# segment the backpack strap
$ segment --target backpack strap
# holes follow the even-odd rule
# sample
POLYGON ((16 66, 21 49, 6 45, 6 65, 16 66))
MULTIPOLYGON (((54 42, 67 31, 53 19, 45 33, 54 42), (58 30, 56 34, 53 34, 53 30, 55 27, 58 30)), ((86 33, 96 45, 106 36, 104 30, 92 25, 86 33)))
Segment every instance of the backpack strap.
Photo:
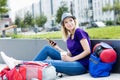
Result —
POLYGON ((10 72, 10 68, 6 67, 5 68, 1 70, 0 75, 0 76, 2 79, 3 80, 4 80, 3 77, 9 70, 10 72))
POLYGON ((24 62, 21 64, 16 65, 16 67, 18 67, 22 65, 35 65, 43 67, 47 67, 49 64, 48 63, 38 62, 30 61, 26 61, 28 62, 24 62))

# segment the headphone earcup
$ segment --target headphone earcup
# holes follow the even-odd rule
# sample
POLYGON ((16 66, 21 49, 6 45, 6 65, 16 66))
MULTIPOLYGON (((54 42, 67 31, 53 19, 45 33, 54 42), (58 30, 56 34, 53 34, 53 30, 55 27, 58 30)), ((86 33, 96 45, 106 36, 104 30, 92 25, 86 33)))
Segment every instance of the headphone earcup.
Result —
POLYGON ((105 49, 101 51, 100 55, 99 55, 102 62, 108 63, 116 61, 117 55, 115 51, 113 50, 115 49, 105 49))
POLYGON ((93 51, 97 56, 98 58, 103 49, 101 45, 100 44, 96 44, 94 48, 93 47, 93 51))

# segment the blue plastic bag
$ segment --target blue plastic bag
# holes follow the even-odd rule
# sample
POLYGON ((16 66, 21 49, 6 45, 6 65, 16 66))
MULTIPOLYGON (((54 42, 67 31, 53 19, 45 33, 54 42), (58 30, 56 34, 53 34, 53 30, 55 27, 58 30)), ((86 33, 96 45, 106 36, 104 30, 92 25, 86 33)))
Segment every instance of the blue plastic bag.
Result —
POLYGON ((114 63, 113 62, 111 63, 107 63, 101 62, 100 58, 95 55, 95 53, 93 53, 90 55, 89 64, 89 72, 92 77, 104 77, 109 76, 112 69, 112 67, 114 63))

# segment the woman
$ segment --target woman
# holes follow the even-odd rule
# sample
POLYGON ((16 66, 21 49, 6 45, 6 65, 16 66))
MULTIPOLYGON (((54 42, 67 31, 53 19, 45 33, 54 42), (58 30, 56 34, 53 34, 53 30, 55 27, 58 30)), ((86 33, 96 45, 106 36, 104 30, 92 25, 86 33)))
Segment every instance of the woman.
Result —
POLYGON ((84 31, 79 28, 76 27, 78 27, 77 25, 76 18, 69 13, 63 13, 61 20, 62 29, 61 30, 63 34, 63 37, 66 42, 68 50, 66 51, 65 51, 58 46, 54 41, 49 40, 49 42, 51 46, 47 45, 41 50, 40 51, 33 60, 34 61, 42 61, 52 64, 56 69, 56 71, 62 73, 70 75, 77 75, 82 74, 86 72, 88 68, 89 56, 91 52, 90 40, 88 34, 84 31), (47 57, 49 56, 51 59, 48 60, 47 57))

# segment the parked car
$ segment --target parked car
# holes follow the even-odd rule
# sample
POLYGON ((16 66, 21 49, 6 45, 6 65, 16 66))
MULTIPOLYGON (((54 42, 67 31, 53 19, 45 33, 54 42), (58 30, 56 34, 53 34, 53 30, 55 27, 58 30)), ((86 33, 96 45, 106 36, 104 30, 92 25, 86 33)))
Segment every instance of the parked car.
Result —
POLYGON ((47 28, 47 31, 59 31, 60 29, 60 27, 56 26, 52 26, 54 27, 47 28))
POLYGON ((91 25, 91 27, 102 27, 107 26, 102 22, 92 22, 91 25))

